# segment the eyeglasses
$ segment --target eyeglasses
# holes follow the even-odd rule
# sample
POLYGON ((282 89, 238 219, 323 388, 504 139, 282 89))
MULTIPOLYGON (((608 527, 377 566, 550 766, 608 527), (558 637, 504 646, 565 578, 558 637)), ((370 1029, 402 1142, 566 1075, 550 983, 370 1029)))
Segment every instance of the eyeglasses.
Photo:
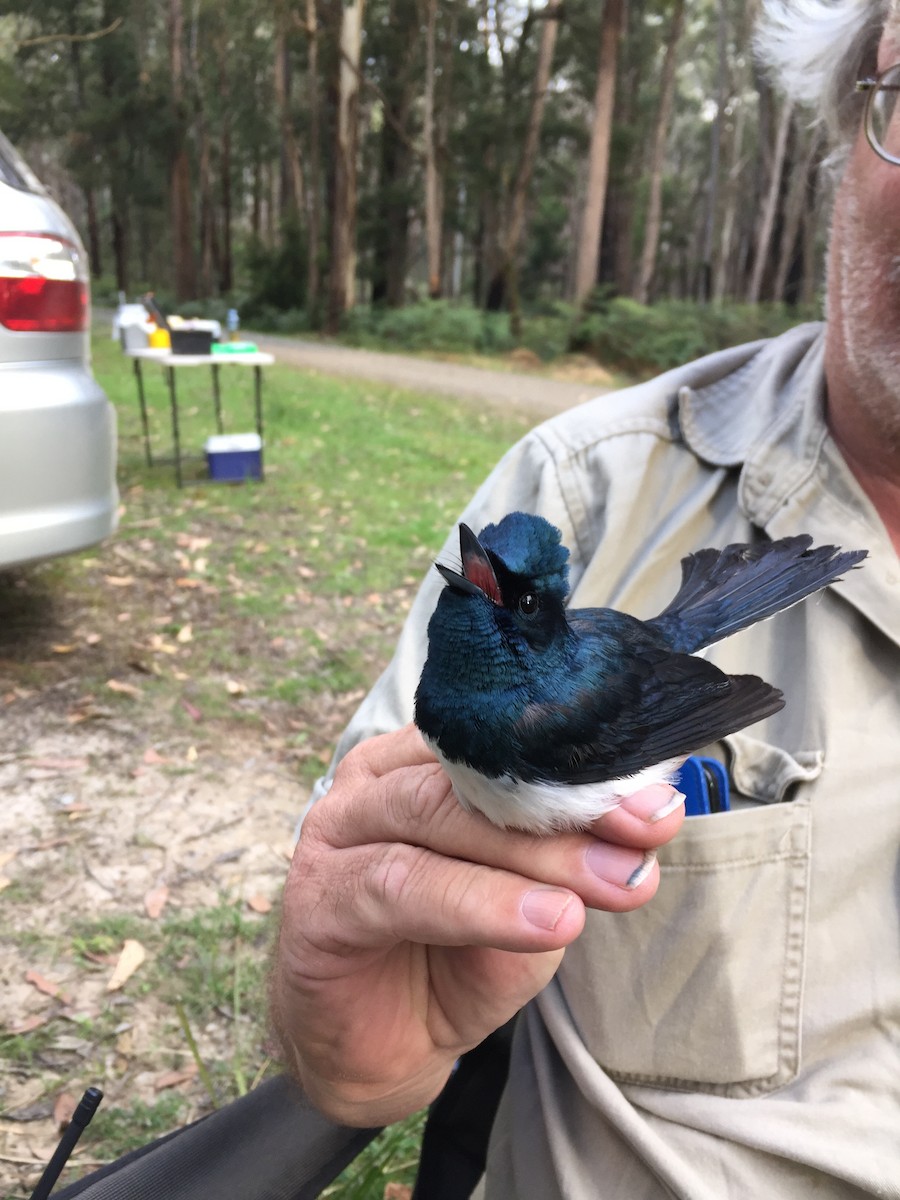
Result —
POLYGON ((875 78, 858 80, 855 85, 856 92, 866 92, 865 133, 872 148, 883 160, 900 166, 900 119, 895 123, 894 118, 900 96, 900 64, 895 64, 875 78))

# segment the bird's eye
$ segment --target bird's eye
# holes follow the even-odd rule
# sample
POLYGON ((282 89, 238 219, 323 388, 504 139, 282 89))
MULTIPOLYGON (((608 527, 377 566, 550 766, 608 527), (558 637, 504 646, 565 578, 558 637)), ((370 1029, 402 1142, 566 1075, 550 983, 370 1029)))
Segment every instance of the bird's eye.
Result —
POLYGON ((539 608, 539 601, 537 596, 533 593, 526 593, 518 600, 518 611, 523 615, 531 615, 537 612, 539 608))

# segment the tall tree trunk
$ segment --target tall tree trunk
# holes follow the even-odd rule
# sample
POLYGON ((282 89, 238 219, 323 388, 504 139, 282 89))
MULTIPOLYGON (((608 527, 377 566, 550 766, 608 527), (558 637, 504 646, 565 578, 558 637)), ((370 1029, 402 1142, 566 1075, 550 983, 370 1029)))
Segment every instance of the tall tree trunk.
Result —
POLYGON ((232 123, 230 97, 230 80, 227 63, 226 39, 221 35, 217 47, 218 82, 223 109, 223 116, 221 124, 220 157, 221 248, 219 278, 219 294, 228 295, 233 287, 232 218, 233 195, 232 170, 232 123))
POLYGON ((428 293, 431 298, 435 299, 441 296, 442 216, 440 212, 435 124, 435 55, 437 0, 427 0, 426 11, 426 61, 423 130, 423 137, 425 148, 425 217, 428 279, 428 293))
POLYGON ((734 267, 740 256, 738 241, 735 236, 742 167, 743 136, 746 123, 746 104, 738 97, 730 146, 721 227, 713 275, 712 298, 715 303, 721 303, 730 289, 736 290, 738 276, 734 267))
POLYGON ((666 44, 660 89, 660 98, 653 140, 650 168, 650 183, 644 242, 635 297, 641 303, 648 304, 655 267, 661 228, 662 204, 662 190, 666 144, 672 112, 675 89, 675 69, 677 48, 682 32, 685 0, 675 0, 666 44))
POLYGON ((537 154, 548 86, 562 9, 557 7, 543 11, 543 23, 528 123, 520 161, 512 193, 504 256, 511 330, 514 337, 521 337, 522 322, 518 283, 518 261, 525 228, 526 203, 537 154))
POLYGON ((276 8, 276 28, 274 58, 274 79, 280 138, 280 214, 282 219, 292 219, 296 221, 303 207, 304 185, 299 149, 297 142, 291 105, 292 77, 290 49, 288 41, 288 24, 290 13, 287 4, 282 2, 276 8))
POLYGON ((719 198, 721 148, 723 123, 727 98, 728 65, 727 46, 727 0, 719 0, 717 28, 717 78, 716 113, 710 132, 710 160, 703 239, 700 255, 700 273, 696 294, 699 301, 708 301, 713 290, 712 269, 713 247, 719 198))
POLYGON ((821 145, 819 129, 807 136, 807 144, 799 164, 795 163, 791 172, 789 188, 784 206, 784 219, 778 261, 772 288, 772 298, 776 301, 787 301, 786 291, 791 267, 797 256, 797 245, 804 211, 813 206, 808 202, 813 192, 816 171, 814 165, 821 145))
POLYGON ((190 46, 191 86, 194 103, 194 113, 199 155, 200 229, 200 291, 203 296, 210 296, 213 291, 213 279, 218 276, 219 260, 219 250, 212 182, 212 172, 210 138, 204 100, 199 54, 198 24, 199 20, 199 0, 194 0, 190 46))
MULTIPOLYGON (((102 274, 101 242, 97 212, 95 190, 88 177, 82 185, 85 199, 88 240, 88 250, 91 272, 96 276, 102 274)), ((81 44, 76 40, 77 30, 74 7, 68 13, 69 34, 73 36, 69 44, 78 107, 80 112, 85 111, 85 92, 83 67, 81 59, 81 44)))
POLYGON ((330 333, 337 333, 343 313, 352 305, 355 280, 355 246, 357 199, 357 159, 360 53, 364 0, 347 0, 341 5, 339 19, 338 101, 334 158, 334 188, 328 306, 325 329, 330 333))
POLYGON ((311 318, 316 319, 320 287, 320 242, 322 223, 321 164, 320 99, 318 67, 318 26, 315 0, 306 0, 305 19, 305 29, 308 39, 308 71, 306 96, 309 119, 308 185, 307 194, 307 310, 311 318))
POLYGON ((410 214, 416 203, 416 193, 411 180, 415 175, 414 148, 408 132, 414 107, 420 94, 419 69, 420 16, 418 0, 394 0, 391 6, 393 29, 390 70, 383 84, 382 97, 383 121, 378 141, 379 153, 375 194, 375 219, 371 235, 372 303, 394 308, 404 304, 409 247, 410 214))
POLYGON ((747 303, 755 303, 759 301, 764 273, 768 262, 779 198, 781 190, 788 140, 793 110, 792 102, 784 101, 778 124, 769 184, 763 206, 756 246, 756 252, 752 274, 747 293, 747 303))
POLYGON ((196 294, 196 271, 192 231, 191 196, 191 175, 187 144, 187 120, 185 110, 184 65, 183 56, 184 22, 182 0, 169 0, 168 21, 171 95, 174 112, 174 146, 170 164, 170 196, 176 296, 179 300, 195 298, 196 294))
POLYGON ((606 0, 601 24, 596 85, 590 147, 587 192, 582 217, 579 256, 576 266, 575 299, 580 305, 594 286, 598 275, 600 243, 607 187, 618 54, 625 10, 624 0, 606 0))

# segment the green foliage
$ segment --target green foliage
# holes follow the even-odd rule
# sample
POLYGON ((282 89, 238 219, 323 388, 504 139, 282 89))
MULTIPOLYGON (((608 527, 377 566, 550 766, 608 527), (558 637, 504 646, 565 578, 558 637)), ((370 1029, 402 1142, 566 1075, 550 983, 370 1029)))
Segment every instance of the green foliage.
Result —
POLYGON ((439 300, 421 302, 401 309, 357 308, 347 313, 342 328, 342 338, 351 344, 422 352, 503 354, 522 344, 543 359, 550 359, 564 352, 573 310, 562 304, 550 305, 546 313, 526 320, 523 338, 519 341, 510 333, 508 316, 504 313, 485 312, 472 306, 439 300))
POLYGON ((136 1099, 129 1107, 114 1107, 104 1108, 92 1129, 92 1139, 96 1148, 99 1144, 104 1156, 111 1160, 138 1148, 168 1132, 179 1124, 187 1102, 182 1096, 172 1093, 166 1093, 152 1105, 136 1099))
POLYGON ((608 299, 602 296, 593 299, 585 315, 571 330, 570 349, 591 354, 607 367, 645 374, 678 366, 719 349, 778 334, 804 320, 816 319, 819 314, 778 305, 706 305, 683 301, 669 301, 647 306, 626 298, 608 299))
POLYGON ((427 1113, 423 1111, 402 1122, 387 1127, 345 1170, 334 1183, 322 1192, 323 1200, 383 1200, 388 1182, 411 1186, 415 1180, 421 1138, 427 1113))
POLYGON ((244 307, 245 315, 251 319, 260 311, 269 308, 288 311, 301 308, 304 302, 306 286, 307 248, 300 227, 295 220, 283 223, 279 245, 268 247, 257 241, 251 242, 246 251, 246 265, 249 277, 247 286, 250 296, 244 307))

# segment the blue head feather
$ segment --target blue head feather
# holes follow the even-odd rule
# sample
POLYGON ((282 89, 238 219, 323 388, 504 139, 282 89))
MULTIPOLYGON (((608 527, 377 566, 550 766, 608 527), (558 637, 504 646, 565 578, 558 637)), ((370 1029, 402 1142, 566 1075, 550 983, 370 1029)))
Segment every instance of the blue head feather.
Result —
POLYGON ((560 531, 547 520, 537 515, 514 511, 497 522, 485 526, 477 537, 486 551, 497 556, 509 571, 532 580, 543 591, 555 594, 561 601, 568 595, 568 549, 562 544, 560 531))

